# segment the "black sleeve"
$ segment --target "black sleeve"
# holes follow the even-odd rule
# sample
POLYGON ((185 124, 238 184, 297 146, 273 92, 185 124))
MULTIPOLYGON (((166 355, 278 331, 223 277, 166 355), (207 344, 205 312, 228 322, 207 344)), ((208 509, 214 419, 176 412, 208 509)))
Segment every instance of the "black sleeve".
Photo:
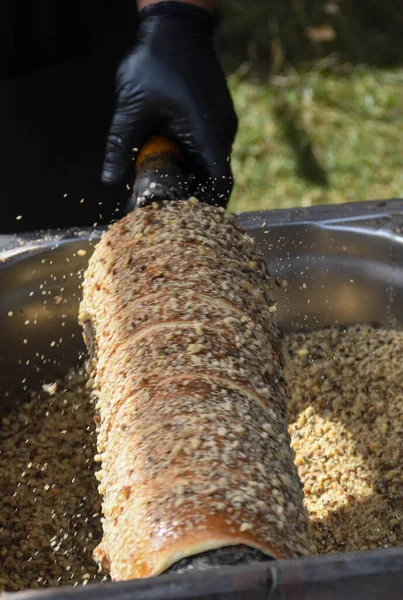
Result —
POLYGON ((3 0, 0 4, 0 77, 13 77, 62 63, 67 60, 84 54, 101 45, 122 46, 127 45, 133 40, 137 19, 136 0, 3 0))

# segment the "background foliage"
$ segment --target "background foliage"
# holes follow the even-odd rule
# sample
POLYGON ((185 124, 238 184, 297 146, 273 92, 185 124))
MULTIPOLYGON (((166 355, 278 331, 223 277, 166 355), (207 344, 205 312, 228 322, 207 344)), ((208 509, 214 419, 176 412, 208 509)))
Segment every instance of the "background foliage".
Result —
POLYGON ((240 121, 240 127, 234 150, 233 163, 236 184, 230 207, 234 211, 239 211, 398 197, 403 197, 403 0, 220 0, 221 21, 217 34, 217 45, 228 75, 240 121))

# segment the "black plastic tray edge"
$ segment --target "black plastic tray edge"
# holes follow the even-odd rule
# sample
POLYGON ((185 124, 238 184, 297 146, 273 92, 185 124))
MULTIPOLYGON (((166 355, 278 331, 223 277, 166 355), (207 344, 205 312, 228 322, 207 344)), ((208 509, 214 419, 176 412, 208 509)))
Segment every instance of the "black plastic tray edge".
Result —
POLYGON ((98 584, 90 584, 86 586, 51 588, 42 591, 10 593, 6 595, 14 600, 108 600, 113 598, 117 600, 243 600, 249 599, 264 600, 355 600, 359 599, 372 600, 395 600, 403 598, 403 548, 330 555, 323 557, 313 557, 236 567, 229 567, 180 575, 163 575, 159 577, 122 582, 98 584))

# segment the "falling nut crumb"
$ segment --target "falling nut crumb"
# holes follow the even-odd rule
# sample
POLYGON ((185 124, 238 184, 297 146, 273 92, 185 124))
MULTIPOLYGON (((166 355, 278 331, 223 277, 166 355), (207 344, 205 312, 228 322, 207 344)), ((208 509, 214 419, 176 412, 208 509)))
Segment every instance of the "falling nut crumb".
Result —
POLYGON ((188 351, 192 354, 196 354, 201 352, 203 348, 203 345, 198 343, 193 343, 188 346, 188 351))
POLYGON ((54 395, 56 393, 57 389, 57 382, 51 382, 53 383, 46 384, 46 383, 42 385, 43 390, 50 395, 54 395))
POLYGON ((200 438, 192 438, 190 441, 190 442, 192 449, 196 450, 201 446, 201 442, 200 438))
POLYGON ((306 358, 308 356, 308 352, 307 348, 301 348, 297 350, 297 353, 300 358, 306 358))

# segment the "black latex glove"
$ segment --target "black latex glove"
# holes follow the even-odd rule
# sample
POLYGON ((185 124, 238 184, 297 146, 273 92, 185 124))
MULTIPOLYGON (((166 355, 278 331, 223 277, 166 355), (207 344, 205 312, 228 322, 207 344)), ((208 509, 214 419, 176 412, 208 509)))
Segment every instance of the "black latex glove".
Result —
POLYGON ((229 159, 237 127, 237 120, 226 81, 215 51, 212 36, 212 17, 206 10, 189 4, 176 2, 162 2, 147 6, 140 12, 136 43, 120 64, 116 77, 117 101, 108 139, 102 176, 103 183, 115 184, 119 182, 132 164, 133 148, 139 149, 150 136, 155 134, 164 136, 175 142, 182 150, 185 157, 187 174, 191 176, 190 193, 203 201, 223 206, 227 205, 233 183, 229 159))

